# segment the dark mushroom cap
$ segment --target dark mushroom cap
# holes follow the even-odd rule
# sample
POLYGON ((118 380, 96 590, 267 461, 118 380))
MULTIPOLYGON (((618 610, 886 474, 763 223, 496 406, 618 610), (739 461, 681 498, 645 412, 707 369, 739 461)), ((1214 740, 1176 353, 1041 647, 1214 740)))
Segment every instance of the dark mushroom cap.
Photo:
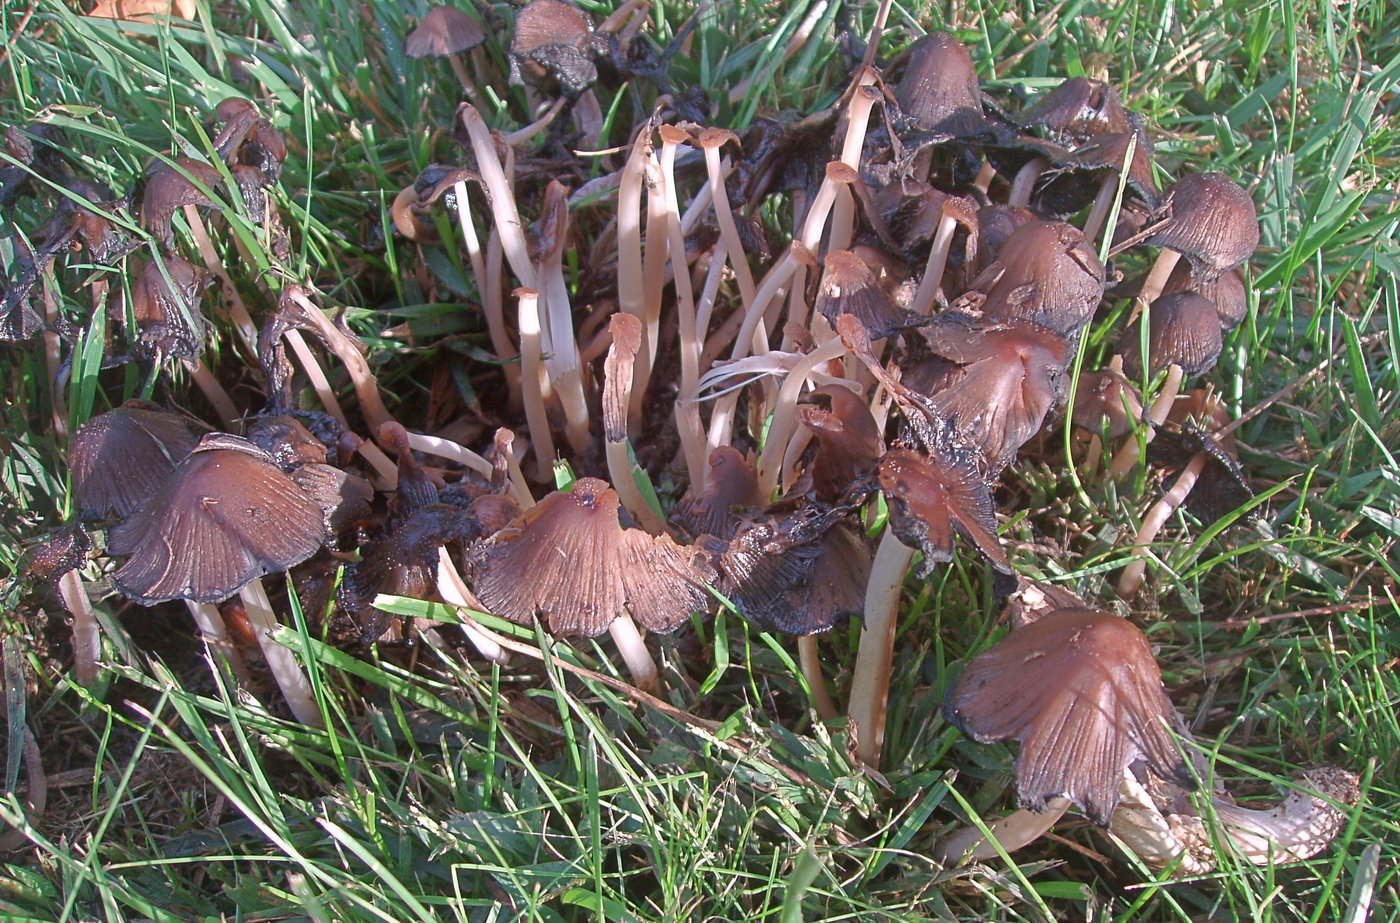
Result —
POLYGON ((437 6, 428 12, 417 27, 409 33, 405 40, 404 51, 410 57, 417 58, 457 54, 479 45, 485 41, 486 36, 481 24, 461 10, 447 6, 437 6))
POLYGON ((1243 320, 1248 312, 1248 297, 1243 274, 1239 268, 1232 269, 1213 279, 1193 279, 1194 272, 1188 263, 1177 263, 1163 288, 1163 294, 1171 294, 1179 292, 1194 291, 1214 302, 1223 333, 1231 330, 1243 320))
POLYGON ((1113 614, 1093 609, 1062 608, 1014 631, 971 662, 944 702, 947 719, 981 744, 1011 739, 1022 742, 1015 769, 1021 804, 1031 810, 1044 810, 1049 798, 1065 796, 1098 823, 1107 824, 1117 804, 1124 770, 1141 758, 1162 778, 1189 780, 1170 728, 1180 721, 1162 686, 1160 673, 1147 640, 1135 626, 1113 614))
POLYGON ((965 46, 952 35, 942 32, 934 32, 921 37, 910 47, 908 65, 894 93, 900 110, 919 130, 939 132, 962 137, 981 134, 987 126, 981 103, 981 91, 974 64, 965 46))
POLYGON ((639 529, 623 529, 618 519, 619 497, 604 480, 581 477, 568 492, 555 491, 472 551, 473 589, 482 602, 498 615, 526 625, 542 615, 555 635, 592 637, 602 633, 622 614, 625 603, 641 626, 654 631, 672 631, 694 612, 707 610, 711 598, 705 588, 706 574, 691 550, 677 545, 668 535, 653 536, 639 529))
POLYGON ((562 0, 532 0, 517 15, 511 44, 512 78, 536 85, 544 85, 554 80, 567 96, 574 97, 593 84, 598 77, 594 58, 600 47, 588 19, 580 10, 562 0))
POLYGON ((221 188, 222 179, 217 169, 206 163, 188 158, 178 158, 171 164, 162 164, 147 178, 140 211, 141 224, 168 248, 173 245, 172 215, 176 210, 191 204, 203 207, 213 206, 214 202, 189 177, 211 190, 221 188))
POLYGON ((1080 142, 1105 133, 1120 133, 1132 130, 1132 124, 1117 92, 1111 85, 1084 77, 1068 78, 1056 87, 1041 96, 1021 114, 1019 121, 1023 127, 1043 127, 1055 138, 1065 141, 1080 142))
POLYGON ((997 570, 1009 574, 1013 570, 997 536, 995 507, 985 481, 969 458, 953 453, 941 453, 931 457, 903 448, 889 450, 881 460, 878 470, 879 483, 890 508, 890 526, 901 541, 924 552, 919 576, 928 576, 936 564, 951 561, 954 553, 954 535, 961 535, 997 570))
MULTIPOLYGON (((1150 310, 1148 346, 1149 352, 1148 370, 1153 376, 1171 364, 1179 365, 1186 376, 1198 375, 1210 369, 1218 360, 1223 347, 1220 323, 1215 303, 1195 292, 1181 292, 1162 296, 1152 303, 1150 310)), ((1121 346, 1126 369, 1133 375, 1140 375, 1142 370, 1141 346, 1137 325, 1131 325, 1124 332, 1121 346)))
POLYGON ((108 551, 116 555, 132 555, 112 577, 114 585, 129 597, 145 605, 181 598, 204 602, 221 602, 264 574, 283 570, 311 557, 324 540, 323 511, 265 452, 240 437, 217 433, 205 436, 141 510, 109 531, 108 551))
POLYGON ((1039 431, 1048 413, 1062 400, 1061 378, 1070 353, 1063 339, 1053 331, 1026 322, 1003 327, 969 328, 952 322, 924 329, 934 353, 959 364, 961 373, 945 376, 942 389, 928 396, 927 407, 960 444, 978 449, 990 472, 999 472, 1013 461, 1019 449, 1039 431))
POLYGON ((1001 245, 996 261, 988 266, 972 283, 972 289, 986 295, 980 309, 985 320, 998 323, 1031 322, 1071 338, 1092 317, 1103 297, 1105 285, 1105 268, 1079 229, 1064 222, 1033 221, 1016 228, 1001 245))
POLYGON ((824 262, 824 269, 814 308, 834 325, 837 317, 843 314, 851 314, 864 325, 871 340, 885 338, 900 328, 905 321, 905 313, 898 309, 890 296, 883 288, 868 265, 856 253, 846 250, 828 252, 824 262))
POLYGON ((138 510, 167 480, 176 467, 194 449, 201 433, 195 423, 181 415, 165 411, 145 402, 133 400, 88 420, 74 434, 69 451, 73 477, 73 487, 81 517, 86 520, 100 520, 111 516, 123 519, 138 510))
POLYGON ((197 359, 202 350, 207 325, 198 306, 204 291, 212 281, 208 273, 178 256, 167 256, 155 259, 145 264, 131 286, 131 311, 139 331, 137 352, 144 356, 160 356, 191 360, 197 359))
POLYGON ((1073 424, 1096 435, 1100 433, 1103 419, 1108 419, 1108 437, 1118 438, 1130 432, 1142 415, 1142 401, 1136 389, 1121 372, 1107 369, 1095 372, 1081 373, 1076 391, 1073 414, 1073 424))
POLYGON ((800 421, 813 432, 818 444, 816 455, 810 467, 814 489, 818 498, 826 502, 836 502, 844 495, 853 481, 869 472, 877 462, 882 450, 881 434, 867 403, 860 395, 841 385, 828 385, 816 389, 808 394, 798 412, 800 421))
POLYGON ((1146 244, 1176 250, 1188 259, 1198 277, 1213 278, 1244 263, 1253 253, 1259 242, 1260 232, 1254 203, 1247 192, 1223 173, 1211 172, 1185 176, 1170 188, 1163 197, 1160 216, 1167 220, 1166 226, 1146 239, 1146 244))
POLYGON ((738 511, 753 509, 763 506, 765 498, 760 494, 754 465, 739 450, 731 446, 721 446, 711 452, 708 459, 709 470, 702 490, 696 491, 693 486, 673 508, 670 520, 692 535, 707 534, 726 541, 732 537, 739 525, 738 511))

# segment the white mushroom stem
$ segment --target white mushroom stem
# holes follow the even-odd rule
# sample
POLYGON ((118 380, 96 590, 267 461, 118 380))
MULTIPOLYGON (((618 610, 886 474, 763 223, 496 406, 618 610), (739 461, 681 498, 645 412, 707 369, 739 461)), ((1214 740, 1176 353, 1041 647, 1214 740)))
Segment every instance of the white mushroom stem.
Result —
POLYGON ((1253 864, 1264 865, 1301 861, 1316 854, 1333 840, 1347 820, 1347 814, 1331 803, 1352 804, 1357 800, 1358 777, 1346 771, 1330 768, 1321 768, 1303 773, 1300 783, 1317 791, 1290 790, 1279 805, 1269 810, 1249 809, 1218 800, 1214 804, 1215 815, 1223 828, 1222 833, 1238 853, 1253 864))
POLYGON ((839 337, 835 337, 802 358, 787 376, 778 394, 766 438, 758 463, 758 478, 759 496, 766 498, 772 496, 777 484, 785 451, 797 424, 797 400, 808 377, 827 362, 845 355, 847 347, 839 337))
POLYGON ((538 308, 538 292, 523 287, 514 293, 518 300, 518 327, 521 342, 522 392, 530 438, 536 461, 536 475, 541 480, 548 480, 554 459, 554 446, 541 388, 542 359, 541 354, 541 325, 538 308))
POLYGON ((911 312, 926 316, 930 314, 940 288, 957 222, 953 216, 944 210, 930 250, 924 273, 910 306, 911 312))
POLYGON ((1109 179, 1102 182, 1082 229, 1086 240, 1091 246, 1104 227, 1118 199, 1119 182, 1115 179, 1109 179))
POLYGON ((833 720, 840 714, 827 689, 821 662, 821 658, 816 636, 812 635, 800 635, 797 639, 800 666, 811 695, 813 705, 822 721, 833 720))
POLYGON ((61 339, 58 333, 59 308, 57 299, 54 294, 54 277, 51 264, 43 275, 42 288, 46 319, 44 331, 46 381, 49 389, 52 433, 60 443, 66 442, 68 436, 69 414, 65 396, 58 383, 61 364, 61 339))
POLYGON ((1133 551, 1135 558, 1124 570, 1117 587, 1117 593, 1121 599, 1129 599, 1136 593, 1144 579, 1148 550, 1161 528, 1183 502, 1195 485, 1210 458, 1203 452, 1198 452, 1192 458, 1170 489, 1147 512, 1134 539, 1133 551))
POLYGON ((1159 253, 1144 281, 1136 300, 1136 310, 1140 311, 1144 306, 1149 305, 1161 295, 1166 283, 1182 255, 1174 250, 1163 248, 1159 253))
POLYGON ((214 604, 197 602, 186 599, 185 603, 201 634, 201 638, 214 656, 216 662, 226 664, 235 681, 246 688, 249 684, 249 675, 242 655, 229 639, 226 625, 218 608, 214 604))
POLYGON ((429 454, 457 462, 489 479, 494 471, 492 463, 481 455, 451 440, 441 437, 406 431, 408 445, 412 450, 429 454))
POLYGON ((887 525, 874 558, 865 597, 864 615, 847 712, 857 756, 868 766, 878 769, 884 737, 888 689, 903 582, 915 551, 899 541, 887 525))
POLYGON ((60 598, 72 617, 72 639, 74 659, 74 679, 87 689, 94 686, 98 677, 97 661, 101 654, 101 637, 97 621, 83 584, 80 570, 74 567, 59 578, 57 587, 60 598))
POLYGON ((310 301, 301 286, 289 286, 284 295, 304 310, 303 314, 329 348, 345 366, 354 386, 359 407, 372 432, 377 432, 383 424, 395 421, 383 402, 376 381, 367 361, 358 346, 328 318, 323 310, 310 301))
MULTIPOLYGON (((662 126, 661 133, 663 144, 661 155, 661 189, 657 190, 665 205, 667 241, 671 254, 680 346, 680 374, 678 399, 674 402, 674 412, 690 482, 703 484, 706 475, 707 443, 698 403, 694 401, 699 375, 699 360, 703 343, 697 332, 697 313, 681 227, 681 218, 675 184, 674 167, 678 143, 686 139, 685 133, 671 126, 662 126)), ((720 214, 722 207, 732 229, 733 221, 729 213, 720 175, 716 187, 722 192, 715 200, 716 214, 720 214)), ((749 270, 741 250, 734 259, 737 273, 742 262, 744 274, 749 270)), ((713 152, 707 149, 707 157, 713 152)))
MULTIPOLYGON (((449 604, 462 609, 477 612, 485 612, 484 608, 470 592, 450 556, 445 546, 440 546, 438 550, 438 560, 436 584, 439 594, 449 604)), ((508 656, 498 643, 478 629, 474 623, 464 620, 460 626, 464 634, 483 657, 497 663, 507 663, 508 656)))
POLYGON ((281 626, 274 613, 261 580, 256 578, 239 592, 250 621, 254 627, 259 645, 275 679, 297 721, 305 725, 319 727, 323 724, 321 712, 316 703, 310 682, 290 649, 280 644, 271 637, 281 626))
POLYGON ((1045 157, 1034 157, 1019 170, 1012 183, 1008 198, 1007 205, 1014 207, 1028 207, 1035 185, 1044 171, 1050 167, 1050 163, 1045 157))
POLYGON ((655 695, 661 693, 661 687, 658 669, 635 623, 628 614, 623 613, 609 625, 609 632, 626 664, 634 685, 641 690, 655 695))
POLYGON ((1179 393, 1184 374, 1183 369, 1177 363, 1171 363, 1168 367, 1166 379, 1148 411, 1148 427, 1139 440, 1134 433, 1114 457, 1110 469, 1110 476, 1116 480, 1120 480, 1133 470, 1140 456, 1142 446, 1151 442, 1155 437, 1156 431, 1166 420, 1179 393))
POLYGON ((224 428, 228 431, 236 430, 240 416, 230 396, 201 358, 196 360, 193 368, 190 373, 192 380, 209 401, 224 428))
POLYGON ((314 353, 299 330, 291 329, 284 332, 284 337, 302 368, 325 411, 337 420, 344 428, 349 429, 348 419, 328 378, 314 353))
MULTIPOLYGON (((48 777, 43 767, 42 756, 35 736, 26 723, 22 729, 23 740, 22 747, 22 754, 28 788, 26 793, 24 808, 26 813, 33 816, 41 815, 47 809, 48 777)), ((23 829, 11 829, 0 835, 0 851, 12 851, 28 845, 28 837, 23 829)), ((15 720, 12 714, 10 721, 15 720)))
POLYGON ((536 121, 509 133, 502 135, 502 140, 509 146, 513 148, 524 148, 534 136, 550 125, 568 100, 561 94, 536 121))
POLYGON ((202 261, 208 271, 218 279, 221 291, 237 332, 252 356, 257 357, 258 329, 217 252, 195 205, 190 204, 183 207, 183 213, 202 261))
MULTIPOLYGON (((701 145, 703 151, 708 172, 710 189, 719 191, 713 198, 714 211, 720 230, 725 252, 733 266, 741 297, 741 302, 746 311, 753 301, 756 294, 755 284, 746 253, 743 248, 729 203, 725 183, 726 171, 721 161, 720 152, 721 141, 712 136, 701 135, 701 145)), ((729 137, 729 132, 722 132, 723 137, 729 137)), ((717 251, 716 259, 721 258, 717 251)))
MULTIPOLYGON (((488 287, 486 262, 474 224, 471 219, 467 183, 459 180, 453 185, 459 222, 478 294, 481 299, 493 350, 502 360, 515 359, 517 352, 506 331, 503 305, 499 286, 488 287)), ((520 367, 516 364, 507 363, 504 367, 512 407, 520 404, 520 367)))
POLYGON ((535 271, 528 254, 528 246, 511 185, 498 155, 492 134, 476 108, 464 103, 460 108, 462 121, 468 133, 478 164, 479 173, 488 193, 496 229, 500 236, 503 252, 513 271, 524 288, 538 289, 535 271))
MULTIPOLYGON (((540 294, 545 309, 538 310, 547 356, 543 361, 564 411, 566 437, 573 451, 580 456, 586 455, 591 444, 588 407, 584 388, 577 342, 574 335, 572 310, 562 264, 563 246, 555 246, 538 267, 537 277, 542 287, 540 294)), ((561 226, 559 234, 566 233, 561 226)))
MULTIPOLYGON (((663 173, 663 167, 653 147, 649 147, 643 165, 645 186, 647 190, 644 263, 643 268, 643 325, 646 354, 653 364, 659 352, 662 298, 665 283, 668 257, 680 264, 684 264, 684 248, 678 257, 671 252, 668 229, 669 222, 666 196, 664 190, 667 180, 663 173)), ((680 131, 674 126, 662 126, 663 138, 680 131)))
POLYGON ((1049 799, 1045 811, 1019 809, 987 824, 988 836, 975 826, 962 827, 937 845, 934 857, 938 862, 948 865, 964 861, 988 861, 996 859, 1002 852, 1009 853, 1026 846, 1046 833, 1066 812, 1070 806, 1069 799, 1062 797, 1049 799))
MULTIPOLYGON (((643 262, 641 223, 641 195, 650 137, 644 132, 639 134, 621 171, 618 190, 617 219, 618 302, 620 310, 637 318, 645 330, 646 322, 646 289, 643 262)), ((628 412, 629 422, 639 420, 654 357, 644 338, 634 366, 634 376, 628 412)))

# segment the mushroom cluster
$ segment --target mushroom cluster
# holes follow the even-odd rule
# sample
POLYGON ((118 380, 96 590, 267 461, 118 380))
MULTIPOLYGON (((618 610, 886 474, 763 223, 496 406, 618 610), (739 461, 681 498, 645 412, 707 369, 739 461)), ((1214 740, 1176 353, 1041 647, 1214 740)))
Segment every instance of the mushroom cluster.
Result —
MULTIPOLYGON (((1212 465, 1226 470, 1237 508, 1250 495, 1224 437, 1208 396, 1178 396, 1182 382, 1209 370, 1247 303, 1242 267, 1259 241, 1250 195, 1222 173, 1186 175, 1162 193, 1149 131, 1109 85, 1078 77, 1013 110, 984 95, 968 50, 949 34, 925 34, 884 67, 862 63, 836 104, 802 118, 760 117, 741 136, 706 124, 712 111, 666 82, 663 53, 641 39, 646 5, 629 2, 601 24, 562 0, 533 0, 515 13, 508 78, 529 85, 536 121, 510 132, 480 105, 496 62, 468 52, 484 33, 472 14, 434 9, 405 43, 408 55, 449 55, 466 97, 452 127, 458 164, 433 164, 394 196, 392 225, 409 242, 438 246, 454 223, 499 376, 493 425, 423 433, 380 387, 365 348, 310 283, 286 284, 254 312, 219 256, 208 217, 233 208, 285 253, 290 239, 272 196, 288 148, 250 101, 230 99, 213 113, 213 161, 165 157, 121 199, 34 153, 35 170, 72 191, 33 242, 6 293, 0 334, 19 340, 50 330, 55 352, 66 333, 37 290, 61 252, 115 268, 127 282, 109 306, 137 361, 177 404, 165 371, 186 367, 217 419, 217 428, 142 402, 100 413, 73 433, 69 453, 81 517, 106 529, 103 563, 115 588, 143 606, 182 598, 236 680, 247 681, 217 605, 239 594, 296 719, 316 723, 320 712, 293 656, 270 637, 278 622, 260 579, 318 557, 346 564, 336 604, 368 641, 397 630, 379 595, 430 597, 568 637, 611 636, 640 688, 662 690, 645 634, 671 632, 723 604, 761 629, 792 633, 815 708, 837 717, 819 636, 852 615, 863 621, 845 704, 857 755, 878 767, 901 592, 910 569, 923 578, 961 553, 983 561, 993 593, 1055 598, 969 665, 948 696, 947 717, 976 741, 1018 739, 1020 800, 1041 830, 1074 804, 1153 864, 1203 869, 1203 817, 1179 743, 1188 737, 1162 685, 1149 643, 1127 619, 1025 583, 998 535, 997 489, 1026 446, 1067 412, 1089 435, 1082 464, 1096 466, 1108 441, 1123 440, 1108 473, 1121 478, 1148 451, 1182 473, 1130 547, 1144 559, 1159 527, 1212 465), (659 106, 596 171, 569 147, 596 148, 604 128, 592 86, 620 75, 655 82, 659 106), (214 330, 200 310, 213 284, 239 338, 221 350, 250 359, 262 389, 240 405, 202 361, 214 330), (1090 326, 1120 314, 1130 317, 1107 368, 1073 376, 1090 326), (109 219, 133 207, 149 239, 146 256, 109 219), (1144 247, 1158 252, 1141 282, 1121 282, 1144 247)), ((1356 779, 1337 770, 1306 781, 1327 804, 1301 796, 1280 809, 1306 843, 1219 799, 1213 812, 1245 855, 1278 861, 1310 854, 1335 833, 1356 779)), ((988 855, 978 838, 955 834, 944 855, 988 855)), ((1015 816, 996 834, 1003 849, 1029 841, 1015 816)), ((468 634, 484 656, 506 656, 467 616, 468 634)), ((1143 576, 1135 564, 1118 588, 1128 598, 1143 576)), ((97 654, 86 626, 84 676, 97 654)))

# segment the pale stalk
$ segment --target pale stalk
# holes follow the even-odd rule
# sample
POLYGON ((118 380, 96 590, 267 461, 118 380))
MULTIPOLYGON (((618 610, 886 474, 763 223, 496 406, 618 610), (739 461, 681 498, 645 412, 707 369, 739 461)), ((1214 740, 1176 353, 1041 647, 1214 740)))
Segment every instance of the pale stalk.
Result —
POLYGON ((1042 157, 1034 157, 1019 170, 1012 183, 1007 202, 1008 206, 1024 208, 1028 206, 1036 184, 1042 175, 1051 165, 1047 159, 1042 157))
POLYGON ((945 866, 959 863, 964 860, 983 862, 995 860, 1004 852, 1009 853, 1024 847, 1046 833, 1066 812, 1070 806, 1070 801, 1062 796, 1048 799, 1046 810, 1037 812, 1021 808, 986 825, 991 835, 990 839, 978 828, 970 826, 959 829, 936 846, 934 859, 945 866))
MULTIPOLYGON (((697 314, 690 275, 686 262, 674 170, 677 145, 688 138, 684 132, 671 126, 663 126, 660 131, 663 142, 660 173, 661 193, 665 205, 666 227, 673 268, 673 284, 676 296, 681 367, 678 396, 674 404, 674 412, 691 483, 703 485, 706 476, 708 455, 705 431, 700 416, 699 405, 695 400, 699 375, 699 357, 704 344, 697 332, 697 314)), ((725 198, 722 193, 715 200, 717 215, 725 198)), ((715 188, 722 189, 722 175, 715 188)), ((723 206, 727 214, 727 200, 723 206)))
MULTIPOLYGON (((497 152, 492 134, 475 107, 465 103, 459 107, 462 121, 468 133, 478 164, 478 170, 488 193, 496 229, 500 236, 503 252, 522 287, 539 290, 536 275, 528 254, 528 245, 512 188, 497 152)), ((507 157, 511 157, 511 149, 507 148, 507 157)))
POLYGON ((807 354, 788 374, 777 396, 767 436, 758 463, 758 483, 760 496, 766 499, 772 496, 776 487, 785 451, 797 423, 797 399, 808 377, 822 365, 845 354, 846 348, 842 339, 836 337, 807 354))
POLYGON ((190 373, 191 378, 213 407, 225 430, 231 432, 236 429, 241 416, 228 393, 201 358, 196 360, 193 368, 190 373))
MULTIPOLYGON (((647 133, 639 133, 621 172, 618 190, 617 223, 618 298, 619 310, 636 317, 645 330, 647 307, 641 231, 642 185, 650 139, 647 133)), ((644 340, 635 365, 628 412, 629 424, 640 420, 654 355, 644 340)))
MULTIPOLYGON (((438 548, 438 559, 436 583, 439 595, 450 605, 471 611, 482 612, 487 611, 470 593, 444 545, 438 548)), ((483 657, 496 663, 505 664, 509 657, 497 642, 482 632, 471 622, 463 621, 460 626, 464 634, 483 657)))
POLYGON ((1145 576, 1148 549, 1164 525, 1194 487, 1210 457, 1205 452, 1198 452, 1192 458, 1173 485, 1145 514, 1134 540, 1133 552, 1136 559, 1125 568, 1117 586, 1117 595, 1123 599, 1129 599, 1137 592, 1145 576))
POLYGON ((322 309, 312 303, 300 286, 289 286, 285 291, 284 295, 302 308, 306 317, 329 348, 345 366, 354 386, 359 407, 372 432, 377 432, 383 424, 395 421, 383 402, 374 376, 364 355, 348 336, 333 324, 322 309))
POLYGON ((865 598, 864 618, 853 674, 847 712, 858 758, 871 768, 878 769, 884 737, 889 681, 904 578, 915 552, 901 543, 887 526, 873 561, 865 598))
POLYGON ((646 647, 645 642, 630 615, 624 613, 611 623, 609 631, 627 667, 633 683, 637 688, 657 696, 661 691, 659 672, 654 660, 646 647))
POLYGON ((839 711, 827 690, 816 635, 801 635, 797 638, 800 666, 811 694, 813 706, 823 721, 832 721, 838 717, 839 711))
POLYGON ((229 677, 239 686, 246 689, 250 686, 250 677, 242 654, 229 639, 226 625, 217 606, 210 603, 202 603, 186 599, 185 603, 199 630, 204 643, 211 653, 215 664, 227 667, 229 677))
POLYGON ((514 293, 518 300, 518 328, 521 340, 522 392, 532 449, 535 455, 537 476, 542 482, 549 479, 554 459, 554 445, 541 389, 541 374, 542 370, 540 322, 538 307, 538 293, 529 289, 518 289, 514 293))
MULTIPOLYGON (((498 285, 488 290, 486 261, 470 213, 468 190, 465 181, 458 181, 454 185, 459 222, 478 294, 481 299, 493 350, 501 360, 514 359, 518 354, 506 331, 503 303, 498 285)), ((520 404, 520 365, 507 362, 503 367, 512 406, 520 404)))
POLYGON ((58 580, 57 589, 62 602, 72 616, 73 671, 75 680, 85 688, 93 688, 98 678, 97 661, 101 654, 101 637, 97 620, 84 587, 80 571, 75 567, 63 574, 58 580))
POLYGON ((207 270, 217 278, 235 328, 252 356, 257 357, 258 329, 217 252, 195 205, 190 204, 183 207, 183 212, 193 239, 207 270))
POLYGON ((1179 364, 1171 363, 1168 367, 1167 376, 1160 391, 1150 407, 1147 416, 1147 427, 1140 440, 1136 433, 1132 434, 1113 459, 1110 469, 1110 476, 1116 480, 1120 480, 1133 470, 1139 458, 1142 445, 1150 444, 1155 437, 1157 428, 1165 422, 1178 395, 1184 372, 1179 364))
POLYGON ((310 682, 290 649, 276 642, 272 636, 281 626, 274 613, 265 590, 260 579, 255 579, 239 592, 250 621, 253 625, 261 649, 275 679, 297 721, 307 726, 318 727, 323 726, 322 715, 316 703, 310 682))
POLYGON ((910 306, 910 312, 925 316, 930 315, 940 289, 952 240, 957 224, 956 219, 945 212, 942 216, 931 247, 923 276, 910 306))
POLYGON ((588 406, 583 384, 579 355, 572 324, 572 311, 562 264, 562 246, 557 246, 541 264, 537 276, 544 288, 541 294, 545 309, 538 311, 545 341, 543 348, 548 355, 543 361, 556 393, 564 410, 566 438, 577 456, 585 456, 591 445, 588 406))
POLYGON ((756 295, 755 283, 752 274, 729 203, 725 181, 726 171, 720 159, 720 148, 724 140, 734 136, 729 132, 721 131, 716 134, 712 128, 701 134, 699 143, 704 155, 711 189, 720 193, 713 197, 713 204, 725 251, 733 267, 740 291, 742 307, 747 312, 756 295))

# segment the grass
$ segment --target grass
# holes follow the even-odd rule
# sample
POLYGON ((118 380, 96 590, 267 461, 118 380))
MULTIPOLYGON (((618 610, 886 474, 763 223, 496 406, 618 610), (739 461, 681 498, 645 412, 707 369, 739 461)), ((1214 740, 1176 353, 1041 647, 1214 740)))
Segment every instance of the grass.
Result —
MULTIPOLYGON (((299 619, 283 636, 305 659, 327 729, 294 727, 224 688, 191 641, 186 616, 99 600, 112 665, 105 688, 89 694, 66 679, 61 622, 16 580, 6 586, 4 666, 8 726, 5 792, 21 791, 23 727, 36 731, 51 784, 48 811, 27 819, 10 793, 0 813, 26 840, 0 867, 0 917, 12 920, 778 920, 1005 919, 1351 921, 1400 917, 1397 682, 1400 336, 1397 128, 1400 28, 1386 3, 1139 3, 960 3, 936 10, 895 4, 885 52, 905 44, 905 28, 949 27, 968 43, 990 89, 1006 98, 1082 73, 1110 79, 1148 120, 1166 170, 1222 169, 1254 188, 1264 239, 1252 266, 1252 310, 1213 376, 1236 418, 1242 459, 1256 486, 1271 489, 1258 524, 1219 528, 1178 518, 1157 547, 1151 594, 1134 611, 1158 651, 1167 684, 1218 775, 1243 795, 1265 794, 1297 769, 1328 761, 1363 773, 1364 799, 1331 849, 1304 863, 1274 869, 1231 864, 1201 879, 1171 884, 1134 865, 1097 829, 1072 823, 1007 862, 947 871, 925 857, 962 814, 994 815, 1014 800, 1009 747, 972 744, 941 719, 942 693, 960 662, 999 637, 980 566, 961 561, 906 589, 883 776, 860 769, 843 731, 810 718, 789 643, 724 616, 659 644, 681 710, 639 709, 612 685, 564 667, 613 670, 601 649, 567 647, 499 622, 547 655, 500 669, 449 650, 351 647, 318 620, 299 619)), ((456 246, 418 248, 391 234, 386 205, 427 163, 455 158, 447 134, 458 91, 448 68, 405 58, 401 41, 423 4, 200 0, 195 23, 148 25, 87 19, 61 0, 33 0, 0 9, 0 121, 18 125, 40 116, 63 129, 75 164, 122 190, 151 158, 212 151, 204 123, 220 99, 255 91, 292 150, 275 200, 294 245, 279 258, 246 215, 230 219, 252 258, 236 282, 258 304, 287 280, 312 279, 368 341, 392 406, 427 400, 430 372, 448 366, 458 402, 473 405, 482 326, 457 307, 474 299, 456 246)), ((786 64, 776 56, 812 4, 802 0, 772 15, 757 4, 715 4, 703 9, 690 54, 673 62, 673 79, 725 93, 748 74, 762 74, 717 123, 742 129, 764 106, 812 111, 838 96, 847 73, 828 24, 848 18, 864 36, 874 7, 832 4, 815 36, 786 64)), ((1008 537, 1023 572, 1042 571, 1101 601, 1144 506, 1145 491, 1074 485, 1048 461, 1026 458, 1007 481, 1008 537)), ((53 392, 37 351, 3 346, 0 563, 17 576, 22 550, 72 512, 63 452, 49 422, 53 392)), ((71 293, 62 299, 82 338, 64 389, 72 426, 143 389, 131 367, 103 369, 104 353, 125 350, 71 293)), ((614 145, 650 110, 656 90, 644 81, 602 95, 614 145)), ((487 87, 494 123, 520 124, 521 88, 487 87)), ((8 214, 3 236, 33 232, 47 216, 32 198, 8 214)), ((665 44, 692 11, 688 4, 657 3, 657 42, 665 44)), ((404 599, 399 611, 443 620, 441 608, 404 599)), ((854 628, 827 646, 847 664, 854 628)), ((1090 339, 1086 364, 1112 349, 1090 339)), ((239 197, 214 189, 236 216, 239 197)))

